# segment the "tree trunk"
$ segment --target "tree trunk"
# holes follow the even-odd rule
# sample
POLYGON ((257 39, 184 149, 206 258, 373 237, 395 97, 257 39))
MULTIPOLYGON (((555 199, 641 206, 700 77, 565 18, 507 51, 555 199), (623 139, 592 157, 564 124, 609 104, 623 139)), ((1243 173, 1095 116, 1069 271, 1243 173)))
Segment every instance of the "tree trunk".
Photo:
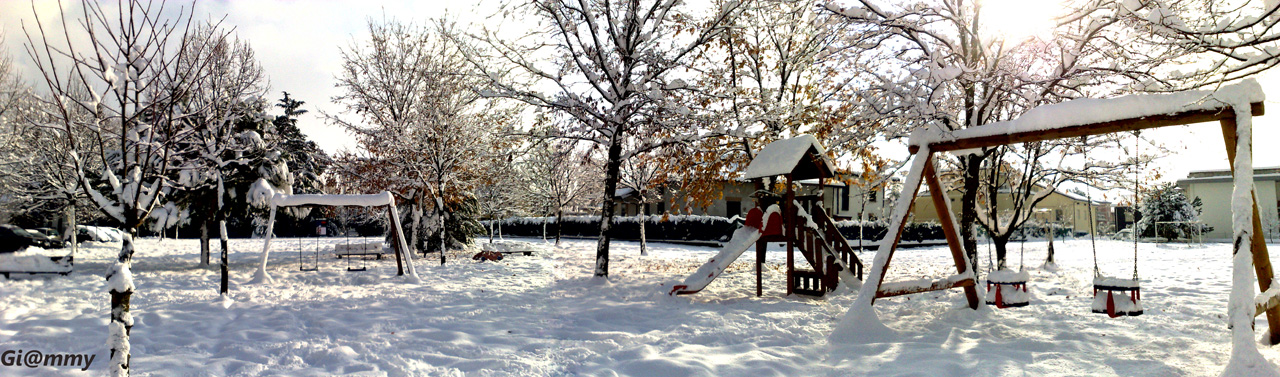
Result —
POLYGON ((1052 265, 1056 264, 1054 260, 1054 245, 1053 240, 1054 238, 1052 226, 1050 225, 1048 235, 1048 242, 1047 255, 1045 265, 1052 265))
POLYGON ((558 209, 556 213, 556 223, 555 227, 556 231, 555 238, 555 245, 559 247, 562 233, 562 221, 563 213, 562 209, 558 209))
POLYGON ((221 279, 219 291, 220 295, 227 295, 229 291, 229 273, 228 268, 229 242, 226 227, 225 215, 219 215, 218 224, 219 228, 220 254, 220 275, 221 279))
MULTIPOLYGON (((964 170, 963 184, 964 188, 961 198, 960 236, 962 237, 962 245, 970 260, 972 271, 977 271, 977 241, 974 235, 975 225, 977 220, 976 199, 980 183, 980 172, 982 157, 971 153, 962 158, 964 170)), ((898 200, 906 200, 905 197, 898 200)), ((944 197, 948 196, 943 192, 944 197)))
POLYGON ((77 236, 78 226, 77 213, 76 211, 74 197, 69 195, 69 202, 71 203, 68 207, 69 214, 67 224, 66 231, 64 234, 64 240, 69 240, 71 249, 71 255, 75 255, 78 250, 78 234, 77 236))
POLYGON ((502 232, 502 224, 500 221, 498 224, 498 235, 499 239, 504 239, 502 232))
POLYGON ((446 263, 445 249, 446 251, 448 233, 446 227, 446 218, 447 213, 445 209, 443 199, 437 195, 436 202, 440 217, 440 239, 441 237, 440 246, 440 264, 443 265, 446 263))
POLYGON ((201 264, 206 266, 210 264, 210 239, 208 229, 209 218, 205 218, 200 221, 200 236, 201 264))
POLYGON ((494 239, 494 228, 495 230, 494 223, 498 220, 494 219, 490 219, 489 230, 489 243, 493 243, 494 239))
POLYGON ((610 240, 610 234, 614 217, 615 197, 620 170, 621 160, 621 128, 615 126, 607 156, 604 190, 601 212, 601 225, 597 248, 596 265, 594 276, 607 278, 610 240))
POLYGON ((130 368, 130 333, 133 322, 130 312, 130 299, 135 287, 132 281, 131 270, 131 260, 134 249, 132 235, 137 232, 135 228, 130 228, 128 234, 124 234, 122 247, 116 263, 109 268, 106 277, 110 298, 110 315, 108 345, 110 352, 110 363, 108 367, 111 376, 128 376, 130 368))
POLYGON ((1007 245, 1011 235, 1006 234, 1002 236, 992 236, 992 243, 994 244, 996 255, 996 270, 1002 270, 1007 267, 1007 245))
POLYGON ((639 212, 637 216, 639 223, 640 249, 640 256, 647 256, 646 241, 646 227, 647 217, 644 213, 644 208, 640 208, 639 212))
MULTIPOLYGON (((419 245, 421 219, 422 215, 422 209, 420 201, 415 196, 415 200, 411 205, 410 209, 411 219, 410 245, 409 249, 411 253, 416 252, 419 245)), ((427 255, 425 249, 422 251, 424 255, 424 259, 427 255)))

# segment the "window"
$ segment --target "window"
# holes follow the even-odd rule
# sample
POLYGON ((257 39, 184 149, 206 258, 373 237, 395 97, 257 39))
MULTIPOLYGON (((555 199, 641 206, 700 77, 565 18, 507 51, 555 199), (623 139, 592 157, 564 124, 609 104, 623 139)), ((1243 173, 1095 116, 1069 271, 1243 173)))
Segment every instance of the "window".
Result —
POLYGON ((726 201, 726 217, 731 217, 736 216, 741 214, 741 201, 726 201))
POLYGON ((869 202, 877 202, 878 191, 873 190, 873 191, 870 192, 869 202))
POLYGON ((841 192, 837 199, 840 203, 841 211, 849 211, 849 190, 848 186, 846 186, 841 188, 840 192, 841 192))
POLYGON ((665 201, 664 201, 657 203, 657 210, 658 214, 665 214, 666 210, 665 209, 665 201))

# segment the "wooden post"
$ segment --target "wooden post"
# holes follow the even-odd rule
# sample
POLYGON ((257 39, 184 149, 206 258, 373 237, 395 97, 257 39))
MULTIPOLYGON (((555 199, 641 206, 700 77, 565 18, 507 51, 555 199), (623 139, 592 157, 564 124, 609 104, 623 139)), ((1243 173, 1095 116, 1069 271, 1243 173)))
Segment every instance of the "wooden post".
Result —
POLYGON ((767 242, 761 240, 756 243, 757 252, 756 253, 756 291, 757 297, 762 297, 762 266, 765 260, 765 254, 767 247, 767 242))
MULTIPOLYGON (((1251 194, 1253 198, 1253 226, 1251 248, 1253 263, 1260 290, 1264 292, 1269 289, 1273 280, 1273 272, 1265 240, 1263 236, 1262 227, 1255 189, 1251 194)), ((1235 168, 1236 148, 1238 141, 1235 117, 1221 119, 1220 122, 1232 174, 1235 175, 1235 168)), ((1273 345, 1280 343, 1280 308, 1272 307, 1266 311, 1270 336, 1269 343, 1273 345)), ((1250 139, 1244 142, 1252 142, 1250 139)))
POLYGON ((786 294, 789 295, 793 294, 794 254, 795 229, 794 208, 795 195, 792 183, 791 174, 786 174, 787 182, 786 191, 782 208, 783 228, 787 251, 786 294))
MULTIPOLYGON (((873 282, 863 282, 874 284, 875 290, 878 293, 883 282, 884 276, 888 269, 894 253, 901 239, 903 231, 913 209, 914 204, 919 187, 919 182, 903 182, 904 187, 910 187, 914 184, 914 189, 909 191, 904 189, 900 196, 899 200, 908 200, 906 212, 898 224, 889 224, 891 227, 892 234, 886 234, 886 237, 893 237, 893 241, 889 244, 889 248, 886 260, 883 266, 879 266, 881 269, 877 279, 873 282)), ((932 152, 925 150, 923 154, 915 157, 917 160, 912 164, 931 164, 932 152)), ((872 296, 871 303, 874 304, 877 294, 872 296)), ((870 275, 875 276, 877 275, 874 270, 870 275)), ((913 154, 917 151, 912 149, 913 154)), ((877 267, 873 264, 872 269, 877 267)), ((881 252, 877 249, 877 253, 881 252)))
POLYGON ((398 226, 398 219, 396 219, 393 213, 389 209, 386 211, 389 218, 388 226, 390 229, 391 244, 394 254, 397 266, 397 275, 399 276, 404 275, 404 270, 401 252, 403 245, 399 245, 399 239, 401 238, 398 233, 400 230, 398 226))
MULTIPOLYGON (((964 253, 961 247, 961 240, 956 230, 957 228, 950 208, 949 201, 945 191, 937 177, 934 166, 934 162, 931 158, 924 167, 923 173, 923 179, 929 186, 931 196, 946 238, 950 250, 957 268, 958 273, 962 274, 969 270, 969 266, 965 261, 964 253)), ((975 285, 964 286, 965 295, 971 309, 977 309, 979 301, 975 285)))

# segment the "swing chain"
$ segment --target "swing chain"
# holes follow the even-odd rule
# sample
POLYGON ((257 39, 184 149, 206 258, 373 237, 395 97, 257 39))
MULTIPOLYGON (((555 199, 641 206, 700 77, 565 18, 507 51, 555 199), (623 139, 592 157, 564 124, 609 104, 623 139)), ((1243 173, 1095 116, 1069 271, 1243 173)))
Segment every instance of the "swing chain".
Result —
MULTIPOLYGON (((1140 178, 1139 174, 1142 169, 1140 150, 1140 130, 1135 130, 1135 163, 1140 168, 1135 170, 1134 210, 1139 210, 1138 203, 1140 197, 1140 178)), ((1138 270, 1138 242, 1139 234, 1137 228, 1137 224, 1135 221, 1133 234, 1134 256, 1133 281, 1139 281, 1138 270)))

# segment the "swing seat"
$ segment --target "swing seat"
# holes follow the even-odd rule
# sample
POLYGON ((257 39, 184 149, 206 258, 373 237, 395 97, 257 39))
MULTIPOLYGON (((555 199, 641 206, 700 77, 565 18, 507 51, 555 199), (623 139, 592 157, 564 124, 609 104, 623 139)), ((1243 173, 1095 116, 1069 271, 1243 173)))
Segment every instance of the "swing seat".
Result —
POLYGON ((987 277, 987 293, 986 304, 995 306, 1000 309, 1016 307, 1023 307, 1029 305, 1030 296, 1026 286, 1030 275, 1025 271, 1015 271, 1006 269, 990 272, 987 277))
POLYGON ((1112 318, 1123 316, 1137 316, 1143 314, 1143 308, 1141 304, 1141 294, 1138 280, 1099 276, 1094 279, 1093 285, 1094 297, 1092 308, 1092 313, 1105 314, 1112 318))

